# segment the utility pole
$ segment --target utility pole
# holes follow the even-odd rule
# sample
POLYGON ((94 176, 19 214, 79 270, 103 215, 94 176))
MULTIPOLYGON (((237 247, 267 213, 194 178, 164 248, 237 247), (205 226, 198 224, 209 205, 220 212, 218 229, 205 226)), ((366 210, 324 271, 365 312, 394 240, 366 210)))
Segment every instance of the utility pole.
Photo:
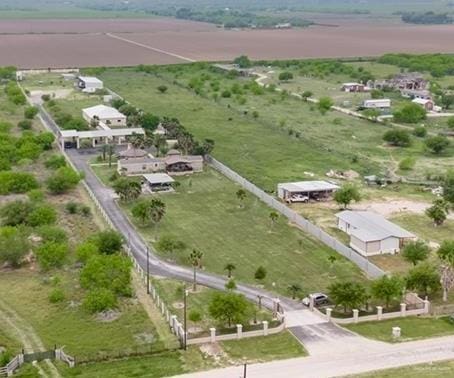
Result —
POLYGON ((243 378, 247 378, 247 363, 244 363, 243 378))
POLYGON ((186 284, 184 287, 184 350, 187 350, 187 301, 188 291, 186 288, 186 284))
POLYGON ((147 281, 146 279, 147 285, 147 294, 150 294, 150 290, 149 273, 149 249, 148 246, 146 250, 147 262, 147 281))

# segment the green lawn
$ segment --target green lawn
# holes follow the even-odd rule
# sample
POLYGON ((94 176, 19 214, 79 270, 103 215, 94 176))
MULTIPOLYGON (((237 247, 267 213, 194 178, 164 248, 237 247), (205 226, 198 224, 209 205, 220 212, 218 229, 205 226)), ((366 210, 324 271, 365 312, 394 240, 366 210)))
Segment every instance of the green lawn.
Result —
MULTIPOLYGON (((202 320, 195 323, 188 319, 188 331, 190 335, 195 337, 202 334, 208 337, 209 333, 209 328, 215 327, 219 330, 225 328, 226 324, 220 324, 209 315, 209 307, 212 297, 218 291, 198 285, 197 292, 192 292, 192 285, 187 284, 186 287, 188 289, 187 306, 188 314, 194 310, 199 312, 202 316, 202 320)), ((184 312, 183 307, 183 299, 184 285, 182 282, 170 279, 154 279, 153 283, 159 293, 170 308, 172 313, 177 315, 179 321, 183 321, 184 312)), ((260 312, 258 307, 254 306, 255 317, 260 327, 263 320, 271 321, 271 313, 263 308, 260 312)), ((234 325, 229 332, 236 332, 236 328, 234 325)), ((252 313, 251 314, 250 322, 253 320, 252 313)))
POLYGON ((407 366, 399 368, 382 370, 358 375, 350 376, 350 378, 392 378, 396 377, 403 378, 444 378, 454 376, 454 361, 449 361, 437 362, 407 366))
POLYGON ((157 68, 159 76, 130 70, 109 69, 100 75, 106 85, 122 95, 133 104, 145 110, 162 116, 177 117, 198 139, 213 138, 217 144, 212 155, 261 187, 273 192, 278 182, 292 181, 304 179, 304 171, 314 172, 319 178, 332 169, 342 170, 353 169, 363 174, 380 174, 393 167, 406 156, 415 156, 417 160, 414 170, 404 173, 409 176, 424 177, 427 171, 444 170, 454 162, 451 157, 454 147, 449 150, 445 157, 436 157, 426 152, 422 141, 415 138, 410 148, 388 148, 381 138, 388 128, 382 125, 360 120, 335 112, 330 112, 323 116, 312 105, 291 97, 268 91, 261 95, 254 95, 248 92, 227 98, 211 99, 213 92, 210 83, 218 82, 220 89, 219 93, 235 84, 241 86, 247 83, 246 79, 230 79, 226 76, 197 66, 187 66, 174 68, 157 68), (193 77, 197 78, 207 74, 201 95, 181 87, 187 85, 193 77), (156 88, 162 84, 168 87, 166 94, 159 94, 156 88), (252 116, 254 111, 258 111, 258 119, 252 116), (175 80, 182 85, 174 85, 175 80))
POLYGON ((410 231, 413 232, 421 238, 427 241, 431 241, 441 243, 445 240, 452 239, 454 232, 454 220, 448 220, 443 223, 443 225, 435 227, 430 219, 425 214, 420 214, 406 213, 408 214, 399 215, 392 218, 393 221, 410 231))
POLYGON ((244 339, 237 341, 228 341, 220 342, 224 350, 231 358, 242 359, 250 363, 262 362, 287 358, 300 357, 307 355, 307 353, 302 345, 287 331, 280 332, 281 333, 265 337, 244 339))
POLYGON ((368 322, 346 325, 345 327, 352 331, 369 338, 387 342, 403 341, 407 341, 454 334, 454 323, 445 317, 435 318, 406 317, 380 321, 368 322), (392 336, 392 328, 397 326, 401 328, 401 338, 395 341, 392 336))
MULTIPOLYGON (((223 270, 226 263, 234 263, 237 268, 233 274, 238 281, 254 284, 262 284, 268 289, 286 294, 288 285, 295 283, 301 284, 305 292, 324 290, 331 283, 328 256, 333 252, 295 227, 289 225, 282 216, 272 228, 269 216, 271 210, 255 197, 249 194, 244 202, 244 208, 240 208, 235 194, 239 187, 217 172, 208 168, 204 173, 177 179, 181 184, 174 193, 159 195, 166 205, 166 213, 157 230, 150 226, 143 227, 139 222, 134 222, 147 241, 153 243, 161 236, 169 235, 186 243, 188 249, 180 253, 162 254, 165 258, 187 265, 189 252, 194 248, 203 252, 203 268, 209 271, 221 274, 227 273, 223 270), (255 282, 254 273, 259 265, 263 265, 268 273, 263 283, 255 282)), ((359 269, 347 260, 339 256, 334 269, 338 280, 345 279, 364 280, 363 276, 359 269)), ((128 206, 125 211, 130 215, 128 206)))

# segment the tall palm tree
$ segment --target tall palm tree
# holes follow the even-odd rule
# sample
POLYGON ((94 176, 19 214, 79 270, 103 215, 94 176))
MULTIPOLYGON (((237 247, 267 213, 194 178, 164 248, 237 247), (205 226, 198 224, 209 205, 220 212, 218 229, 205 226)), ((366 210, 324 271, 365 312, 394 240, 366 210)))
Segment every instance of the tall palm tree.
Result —
POLYGON ((295 299, 297 294, 302 290, 301 286, 298 284, 291 284, 293 285, 289 285, 288 289, 292 296, 293 301, 295 299))
POLYGON ((228 278, 231 278, 232 272, 232 271, 236 269, 236 266, 232 263, 227 263, 223 269, 228 271, 228 278))
POLYGON ((201 261, 203 256, 202 252, 195 249, 192 249, 194 250, 190 253, 189 258, 191 264, 193 268, 193 291, 195 292, 197 289, 197 280, 196 276, 197 268, 201 268, 201 261))
POLYGON ((157 151, 157 155, 159 155, 160 151, 167 147, 167 141, 165 136, 160 134, 155 134, 153 137, 153 144, 155 147, 157 151))
POLYGON ((154 198, 151 201, 149 211, 151 220, 157 225, 165 215, 165 211, 166 207, 164 203, 160 199, 154 198))
POLYGON ((128 186, 128 199, 130 200, 137 199, 140 195, 142 191, 142 187, 139 181, 131 180, 128 186))
POLYGON ((111 168, 112 164, 112 156, 114 155, 115 151, 115 147, 111 144, 107 144, 107 153, 109 165, 109 168, 111 168))
POLYGON ((240 208, 244 207, 243 206, 243 202, 246 197, 246 191, 244 189, 240 189, 236 192, 236 196, 240 202, 240 208))

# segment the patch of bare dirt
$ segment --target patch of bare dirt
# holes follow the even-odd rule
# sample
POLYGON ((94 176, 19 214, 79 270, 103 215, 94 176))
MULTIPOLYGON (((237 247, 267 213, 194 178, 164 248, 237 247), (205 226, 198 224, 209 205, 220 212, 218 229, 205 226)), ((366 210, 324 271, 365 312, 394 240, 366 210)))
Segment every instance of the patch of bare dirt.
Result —
POLYGON ((219 360, 227 355, 225 353, 221 346, 217 343, 207 343, 206 344, 202 344, 199 348, 202 353, 207 356, 212 357, 215 361, 219 361, 219 360))
POLYGON ((102 322, 112 322, 116 320, 121 316, 121 312, 114 310, 108 310, 101 312, 96 315, 96 320, 102 322))

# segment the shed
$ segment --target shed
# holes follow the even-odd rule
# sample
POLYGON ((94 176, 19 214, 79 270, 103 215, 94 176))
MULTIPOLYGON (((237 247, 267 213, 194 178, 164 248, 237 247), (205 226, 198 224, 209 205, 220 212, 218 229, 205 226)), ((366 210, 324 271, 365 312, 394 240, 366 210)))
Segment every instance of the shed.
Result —
POLYGON ((366 109, 380 109, 384 110, 385 109, 389 109, 391 106, 391 100, 389 99, 368 99, 370 100, 365 100, 363 103, 363 107, 366 109))
POLYGON ((434 102, 431 100, 429 99, 415 98, 411 101, 414 103, 419 105, 425 109, 427 111, 432 111, 434 108, 434 102))
POLYGON ((300 182, 286 183, 282 183, 278 184, 278 197, 283 200, 290 203, 293 202, 302 202, 303 199, 308 199, 303 202, 307 202, 307 200, 320 200, 328 198, 337 190, 339 189, 339 186, 329 182, 325 181, 302 181, 300 182))
POLYGON ((173 190, 172 185, 171 185, 175 180, 167 174, 163 173, 153 173, 151 174, 144 174, 143 176, 148 186, 152 192, 165 191, 169 191, 173 190))
POLYGON ((368 211, 353 211, 347 210, 336 214, 338 228, 350 235, 350 246, 355 250, 364 255, 368 256, 382 254, 393 254, 399 252, 405 242, 416 239, 415 235, 395 224, 389 221, 382 216, 376 213, 368 211))
POLYGON ((81 91, 88 93, 93 93, 97 91, 95 90, 102 89, 103 89, 103 82, 95 77, 85 76, 79 76, 77 80, 77 87, 81 89, 83 90, 81 91))

